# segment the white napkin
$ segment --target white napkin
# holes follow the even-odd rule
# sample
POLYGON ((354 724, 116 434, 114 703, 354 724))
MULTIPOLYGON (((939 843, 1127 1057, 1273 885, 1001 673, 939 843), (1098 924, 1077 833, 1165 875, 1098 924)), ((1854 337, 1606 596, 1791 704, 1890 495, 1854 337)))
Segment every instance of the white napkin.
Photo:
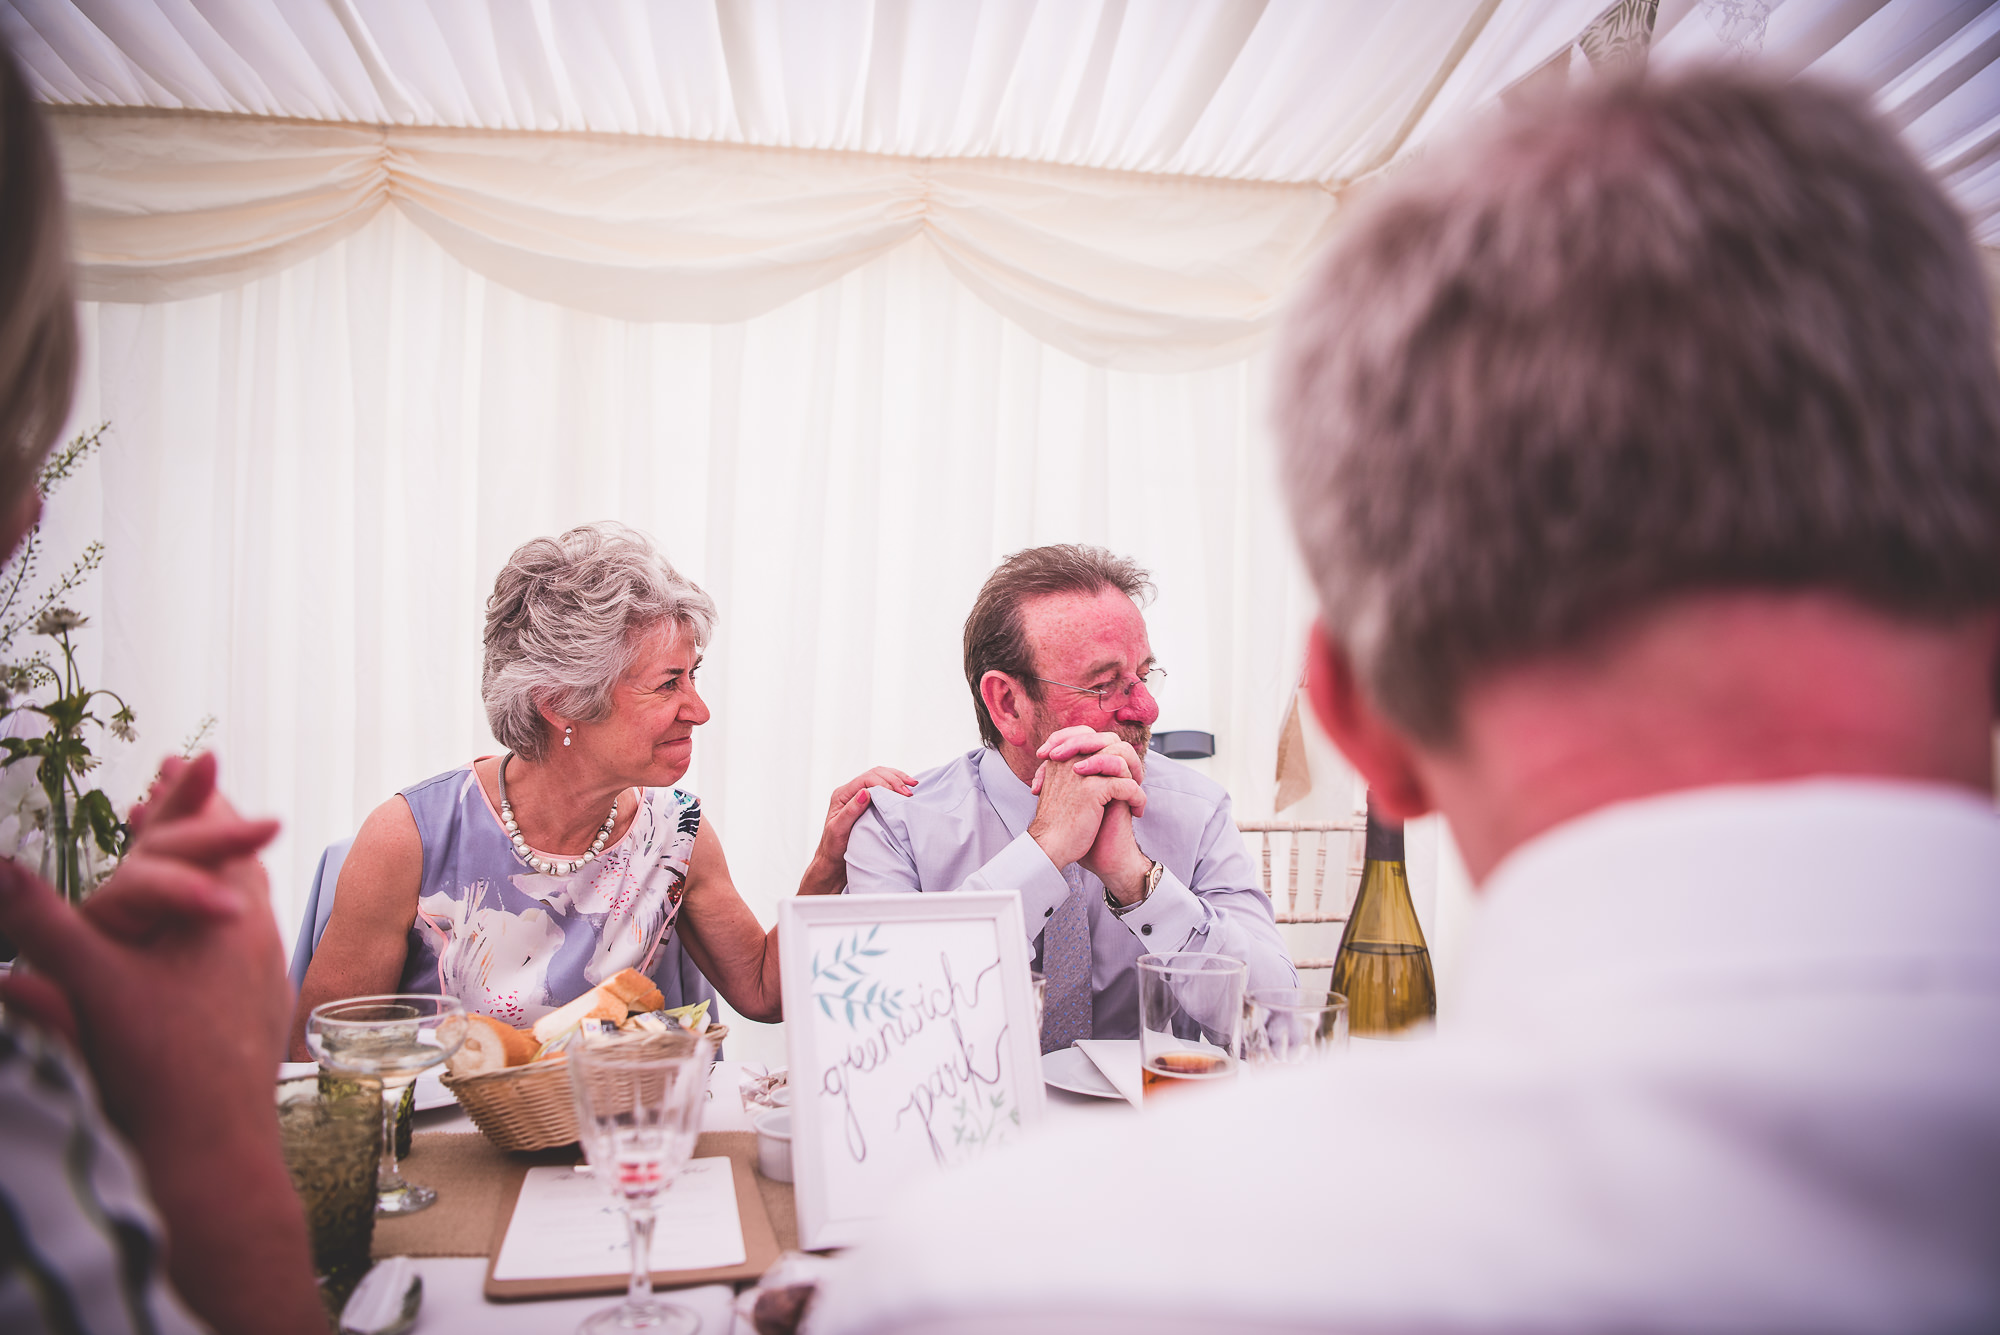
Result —
POLYGON ((1079 1039, 1073 1045, 1085 1054, 1120 1094, 1135 1107, 1143 1105, 1143 1088, 1140 1067, 1140 1042, 1136 1039, 1079 1039))

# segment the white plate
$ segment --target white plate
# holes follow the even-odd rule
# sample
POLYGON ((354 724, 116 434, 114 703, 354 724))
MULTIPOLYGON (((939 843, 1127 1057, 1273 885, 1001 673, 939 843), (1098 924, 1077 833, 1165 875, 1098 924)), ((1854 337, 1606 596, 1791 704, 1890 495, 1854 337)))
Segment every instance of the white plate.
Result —
POLYGON ((1049 1085, 1074 1093, 1108 1099, 1122 1099, 1122 1095, 1083 1052, 1072 1047, 1044 1054, 1042 1058, 1045 1082, 1049 1085))
POLYGON ((441 1084, 439 1071, 433 1069, 421 1073, 415 1082, 414 1097, 414 1111, 427 1111, 440 1108, 457 1106, 457 1101, 451 1092, 441 1084))
MULTIPOLYGON (((414 1111, 427 1111, 456 1105, 456 1098, 440 1083, 438 1071, 432 1070, 420 1074, 415 1082, 414 1111)), ((280 1065, 279 1079, 284 1080, 315 1075, 319 1069, 314 1062, 287 1062, 280 1065)))

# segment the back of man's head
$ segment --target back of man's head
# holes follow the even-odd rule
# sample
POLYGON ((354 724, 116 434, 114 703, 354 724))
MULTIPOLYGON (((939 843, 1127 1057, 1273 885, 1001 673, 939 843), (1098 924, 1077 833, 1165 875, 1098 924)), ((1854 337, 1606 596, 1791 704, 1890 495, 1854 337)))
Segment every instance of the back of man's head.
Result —
POLYGON ((2000 604, 2000 380, 1983 277, 1961 217, 1892 133, 1854 98, 1823 88, 1713 72, 1681 80, 1619 84, 1515 112, 1472 140, 1407 168, 1356 208, 1293 317, 1281 366, 1279 425, 1291 507, 1329 631, 1385 714, 1425 743, 1452 741, 1462 689, 1486 672, 1566 649, 1669 596, 1708 590, 1826 590, 1899 617, 1939 620, 2000 604))

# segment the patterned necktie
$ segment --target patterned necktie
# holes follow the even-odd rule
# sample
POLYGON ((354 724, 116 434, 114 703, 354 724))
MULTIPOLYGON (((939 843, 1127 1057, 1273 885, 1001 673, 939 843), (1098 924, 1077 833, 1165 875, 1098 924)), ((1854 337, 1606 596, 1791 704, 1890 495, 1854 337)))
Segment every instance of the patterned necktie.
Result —
POLYGON ((1090 1038, 1092 1021, 1090 972, 1089 903, 1081 869, 1073 864, 1063 870, 1071 892, 1048 921, 1044 931, 1042 958, 1046 989, 1040 1049, 1045 1053, 1068 1047, 1078 1038, 1090 1038))

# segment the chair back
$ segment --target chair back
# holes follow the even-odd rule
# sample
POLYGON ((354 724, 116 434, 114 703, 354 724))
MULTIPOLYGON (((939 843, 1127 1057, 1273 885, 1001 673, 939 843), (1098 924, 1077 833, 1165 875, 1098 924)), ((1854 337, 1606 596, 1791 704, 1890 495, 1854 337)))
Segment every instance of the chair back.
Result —
POLYGON ((301 919, 300 928, 288 972, 295 993, 301 987, 313 954, 324 931, 331 912, 340 871, 354 838, 349 837, 335 841, 326 847, 318 864, 301 919))
MULTIPOLYGON (((1313 822, 1272 820, 1239 822, 1237 829, 1260 846, 1259 866, 1262 890, 1271 898, 1277 924, 1345 923, 1363 866, 1365 816, 1346 820, 1313 822)), ((1331 968, 1332 958, 1295 959, 1298 969, 1331 968)))

